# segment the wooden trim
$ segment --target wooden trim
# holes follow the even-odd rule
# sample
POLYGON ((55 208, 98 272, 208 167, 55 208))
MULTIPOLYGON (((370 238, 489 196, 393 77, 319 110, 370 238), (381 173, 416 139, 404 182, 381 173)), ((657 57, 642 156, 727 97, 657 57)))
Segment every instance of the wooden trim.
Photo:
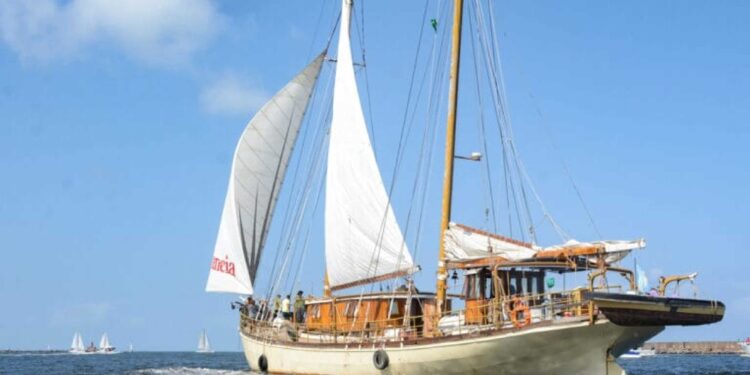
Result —
POLYGON ((495 257, 487 257, 469 261, 459 262, 452 262, 448 263, 447 267, 453 269, 467 269, 485 267, 499 268, 518 267, 567 268, 575 271, 579 268, 584 268, 586 264, 578 264, 572 260, 560 259, 550 260, 511 261, 496 255, 495 257))
MULTIPOLYGON (((579 317, 560 323, 555 323, 552 321, 543 321, 531 324, 521 328, 509 327, 494 328, 483 331, 459 334, 455 335, 445 335, 430 337, 425 337, 406 339, 399 341, 387 341, 377 344, 386 348, 393 347, 399 347, 434 344, 459 341, 471 338, 476 338, 489 337, 521 332, 528 330, 544 327, 554 327, 574 326, 586 321, 588 317, 579 317)), ((261 341, 267 344, 292 347, 313 348, 339 348, 343 349, 360 346, 360 343, 318 343, 286 341, 276 338, 264 338, 249 334, 240 330, 240 335, 252 340, 261 341)))
POLYGON ((455 261, 447 262, 446 267, 449 268, 461 269, 476 268, 488 266, 505 263, 510 260, 500 256, 490 256, 488 257, 480 258, 472 260, 461 261, 459 262, 455 261))
POLYGON ((412 268, 407 270, 403 270, 377 276, 360 280, 334 286, 330 286, 330 291, 335 291, 368 284, 400 277, 406 276, 412 274, 412 268))
POLYGON ((533 245, 529 243, 524 242, 507 237, 497 234, 492 233, 475 228, 470 227, 462 224, 456 223, 452 223, 457 227, 464 230, 482 235, 502 241, 514 244, 519 246, 526 247, 533 250, 533 245))
POLYGON ((544 250, 540 251, 535 254, 534 258, 538 259, 549 258, 567 258, 575 256, 579 256, 592 255, 598 254, 604 249, 604 245, 594 245, 592 246, 583 246, 566 248, 549 250, 544 250))

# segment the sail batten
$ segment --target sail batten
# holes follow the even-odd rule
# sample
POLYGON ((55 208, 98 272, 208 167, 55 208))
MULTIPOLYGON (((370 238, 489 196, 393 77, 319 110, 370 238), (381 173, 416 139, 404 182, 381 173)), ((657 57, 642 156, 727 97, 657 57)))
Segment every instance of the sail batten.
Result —
POLYGON ((385 275, 403 275, 414 271, 413 262, 396 219, 380 175, 368 133, 357 88, 351 53, 349 30, 351 14, 351 0, 343 0, 333 101, 326 180, 325 235, 326 269, 331 289, 336 290, 368 280, 378 280, 385 275))
POLYGON ((254 282, 282 182, 300 126, 322 66, 324 54, 321 54, 262 107, 250 121, 240 137, 234 154, 227 192, 206 290, 212 292, 226 292, 252 295, 254 282))

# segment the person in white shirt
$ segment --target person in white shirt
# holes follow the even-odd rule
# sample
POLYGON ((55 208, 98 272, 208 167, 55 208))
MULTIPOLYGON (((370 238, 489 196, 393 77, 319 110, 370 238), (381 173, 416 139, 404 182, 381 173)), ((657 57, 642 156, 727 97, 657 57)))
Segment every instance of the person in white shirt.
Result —
POLYGON ((284 318, 288 320, 291 319, 292 314, 290 309, 291 305, 290 295, 287 295, 282 302, 281 307, 282 314, 284 318))

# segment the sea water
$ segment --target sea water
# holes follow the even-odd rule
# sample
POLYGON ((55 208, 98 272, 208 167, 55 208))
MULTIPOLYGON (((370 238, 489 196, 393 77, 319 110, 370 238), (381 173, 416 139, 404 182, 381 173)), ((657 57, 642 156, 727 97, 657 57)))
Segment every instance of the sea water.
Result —
MULTIPOLYGON (((217 375, 258 374, 249 371, 242 353, 236 352, 203 354, 187 352, 134 352, 105 355, 73 355, 65 353, 49 354, 16 353, 12 354, 0 354, 0 374, 91 374, 168 375, 176 374, 197 375, 217 375)), ((709 374, 713 375, 726 374, 750 374, 750 357, 731 355, 659 355, 635 359, 622 359, 617 362, 631 375, 692 374, 709 374)))

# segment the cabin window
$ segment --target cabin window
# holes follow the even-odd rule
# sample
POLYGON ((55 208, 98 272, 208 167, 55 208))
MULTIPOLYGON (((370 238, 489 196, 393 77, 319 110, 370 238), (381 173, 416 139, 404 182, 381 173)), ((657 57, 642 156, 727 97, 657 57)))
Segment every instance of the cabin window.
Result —
POLYGON ((397 301, 392 299, 390 302, 389 315, 389 317, 394 316, 400 315, 400 311, 398 302, 397 301))
POLYGON ((479 297, 476 290, 476 274, 469 275, 465 275, 464 290, 465 299, 475 299, 479 297))
POLYGON ((544 283, 544 271, 517 271, 513 269, 506 271, 500 271, 499 275, 504 288, 507 288, 507 293, 510 295, 536 295, 543 294, 545 286, 544 283))
POLYGON ((358 311, 359 305, 356 301, 348 302, 345 308, 345 316, 348 318, 352 318, 356 316, 358 311))
POLYGON ((311 316, 315 319, 320 319, 321 315, 321 310, 320 305, 316 305, 318 304, 311 306, 311 316))
POLYGON ((486 299, 490 299, 494 298, 494 290, 493 281, 490 273, 483 273, 482 277, 483 281, 484 290, 483 291, 483 295, 484 295, 486 299))
POLYGON ((528 294, 532 294, 535 293, 536 287, 536 278, 531 276, 527 278, 527 288, 528 294))
POLYGON ((523 279, 521 275, 520 274, 516 274, 511 280, 510 287, 510 294, 513 295, 522 295, 524 292, 523 283, 523 279))

